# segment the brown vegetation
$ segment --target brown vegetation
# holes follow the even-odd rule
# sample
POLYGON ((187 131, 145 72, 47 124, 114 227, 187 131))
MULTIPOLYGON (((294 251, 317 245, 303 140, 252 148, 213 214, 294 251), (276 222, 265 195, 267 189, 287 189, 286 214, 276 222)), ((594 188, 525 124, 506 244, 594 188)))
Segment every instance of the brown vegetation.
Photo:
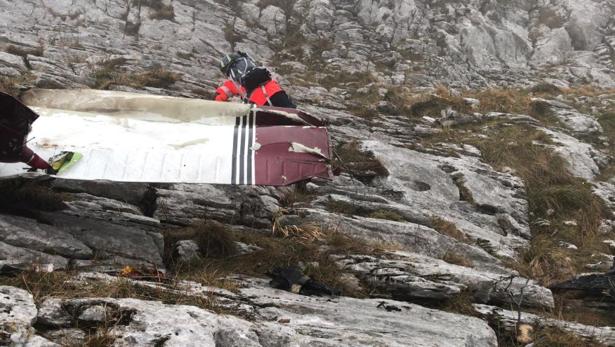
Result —
POLYGON ((406 221, 406 219, 396 211, 382 208, 375 209, 371 209, 348 202, 337 200, 330 200, 327 203, 326 207, 328 211, 352 216, 360 216, 370 218, 388 220, 400 222, 406 221))
POLYGON ((160 66, 153 66, 143 72, 137 73, 129 73, 123 70, 122 66, 126 63, 126 59, 122 58, 108 59, 99 64, 98 69, 94 70, 92 74, 94 81, 93 88, 100 89, 109 89, 114 85, 123 85, 135 88, 151 87, 160 88, 168 88, 182 77, 178 74, 167 70, 160 66))
POLYGON ((388 171, 380 161, 376 158, 372 152, 362 150, 358 141, 351 141, 353 142, 341 143, 335 148, 335 153, 337 157, 333 164, 336 167, 348 173, 356 179, 365 183, 370 183, 377 177, 385 177, 389 175, 388 171))
POLYGON ((6 49, 7 53, 20 56, 25 57, 28 55, 39 56, 43 56, 44 50, 43 46, 33 47, 19 46, 9 45, 6 49))
POLYGON ((575 335, 556 328, 548 327, 541 327, 535 332, 534 346, 539 347, 604 347, 606 346, 595 341, 590 341, 582 339, 575 335))
POLYGON ((33 76, 29 74, 22 74, 21 76, 15 77, 10 77, 0 76, 0 92, 6 93, 15 97, 19 97, 21 87, 28 87, 32 82, 33 76))
POLYGON ((65 202, 71 199, 65 194, 55 192, 50 187, 16 179, 14 180, 5 180, 0 182, 0 212, 31 218, 45 222, 44 212, 49 212, 62 210, 68 207, 65 202))
POLYGON ((166 5, 162 0, 141 0, 141 5, 151 7, 152 11, 149 16, 150 19, 154 19, 160 20, 164 19, 169 20, 173 20, 175 16, 173 4, 166 5))
POLYGON ((467 239, 464 233, 457 229, 456 225, 444 219, 435 216, 432 220, 432 228, 442 234, 453 238, 459 241, 466 241, 467 239))
POLYGON ((207 285, 213 285, 231 290, 236 288, 233 281, 228 280, 229 274, 243 274, 253 276, 264 276, 276 267, 296 266, 310 264, 305 270, 306 275, 310 276, 317 281, 338 289, 342 290, 343 295, 362 297, 366 295, 340 277, 340 270, 330 255, 363 254, 374 254, 382 251, 382 246, 368 243, 345 235, 328 228, 311 224, 304 225, 277 225, 274 235, 248 231, 235 231, 225 228, 216 232, 227 234, 215 238, 257 246, 257 250, 252 253, 240 255, 229 253, 223 256, 214 257, 203 254, 201 259, 194 261, 189 264, 180 264, 168 257, 170 251, 177 240, 187 238, 196 238, 193 234, 195 227, 177 231, 170 231, 165 234, 165 245, 167 256, 172 262, 170 265, 179 278, 192 280, 207 285))
POLYGON ((550 139, 543 132, 531 128, 517 127, 503 127, 498 129, 488 138, 476 143, 482 152, 484 160, 500 169, 505 166, 512 167, 525 182, 532 221, 547 220, 549 223, 533 223, 532 232, 534 237, 531 248, 524 255, 523 260, 532 277, 541 279, 546 285, 552 281, 566 279, 573 275, 571 268, 581 271, 586 262, 588 253, 595 252, 599 246, 597 241, 600 222, 607 212, 602 201, 593 194, 591 185, 581 179, 572 176, 567 169, 567 162, 539 143, 549 143, 550 139), (572 253, 560 248, 558 240, 569 242, 579 246, 579 251, 572 253), (566 220, 575 220, 579 226, 567 226, 562 223, 566 220))
POLYGON ((473 267, 473 265, 472 261, 463 255, 452 251, 448 251, 444 256, 442 259, 443 260, 448 263, 451 264, 467 267, 473 267))
POLYGON ((474 299, 472 292, 468 290, 465 290, 460 293, 456 295, 452 298, 443 302, 439 305, 436 306, 436 308, 449 312, 466 315, 467 316, 473 316, 475 317, 479 315, 475 310, 473 306, 474 299))

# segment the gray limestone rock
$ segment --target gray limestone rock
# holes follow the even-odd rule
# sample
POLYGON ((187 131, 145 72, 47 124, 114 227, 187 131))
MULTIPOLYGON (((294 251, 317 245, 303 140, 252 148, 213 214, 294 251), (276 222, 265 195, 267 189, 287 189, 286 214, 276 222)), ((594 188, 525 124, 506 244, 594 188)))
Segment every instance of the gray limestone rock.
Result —
POLYGON ((36 319, 37 313, 37 309, 31 294, 21 289, 5 286, 0 286, 0 344, 14 346, 51 346, 52 344, 39 336, 34 335, 34 330, 32 327, 36 319))
POLYGON ((17 247, 0 241, 0 272, 3 272, 3 267, 16 268, 25 270, 40 267, 46 268, 50 266, 50 270, 56 270, 67 269, 69 260, 63 257, 49 254, 27 248, 17 247))
POLYGON ((591 116, 579 112, 573 108, 563 103, 553 100, 547 100, 538 98, 534 98, 532 101, 535 106, 539 104, 539 107, 548 109, 552 114, 570 130, 575 133, 581 135, 585 135, 598 134, 603 132, 602 127, 598 121, 591 116))
POLYGON ((192 240, 180 240, 175 245, 175 252, 178 261, 187 263, 195 260, 200 259, 200 252, 198 244, 192 240))
POLYGON ((93 254, 92 250, 68 232, 46 225, 38 223, 34 220, 24 218, 5 215, 0 215, 0 241, 7 244, 17 247, 27 248, 31 250, 64 256, 69 258, 82 259, 91 258, 93 254))
MULTIPOLYGON (((521 312, 521 323, 533 325, 538 325, 558 328, 588 340, 595 340, 608 346, 615 345, 615 328, 611 327, 601 327, 589 326, 577 323, 545 318, 533 314, 521 312)), ((474 304, 476 310, 485 316, 491 321, 499 323, 505 329, 513 332, 517 324, 518 312, 515 312, 491 306, 474 304)))
POLYGON ((41 303, 38 309, 37 319, 37 323, 38 323, 44 326, 55 328, 66 328, 70 327, 72 320, 71 314, 62 306, 62 300, 57 298, 48 298, 41 303))
POLYGON ((132 299, 98 299, 64 300, 63 305, 71 307, 94 307, 103 303, 116 307, 120 310, 133 312, 129 320, 112 328, 110 332, 116 338, 114 346, 148 345, 163 341, 167 344, 189 346, 205 345, 238 346, 269 346, 277 343, 305 345, 365 346, 372 345, 403 346, 409 345, 420 346, 472 345, 477 346, 496 346, 495 334, 484 322, 477 319, 423 308, 419 306, 390 300, 374 300, 311 298, 290 293, 266 288, 262 280, 254 280, 241 291, 242 297, 256 307, 262 319, 252 322, 231 316, 219 315, 193 306, 169 305, 132 299), (441 324, 445 324, 447 329, 441 329, 441 324))
POLYGON ((352 256, 335 256, 336 260, 342 269, 353 272, 384 292, 391 293, 397 298, 414 299, 420 298, 431 299, 451 299, 462 290, 467 289, 472 293, 475 302, 500 304, 505 306, 510 304, 511 297, 518 301, 523 292, 524 300, 523 305, 527 307, 554 308, 554 299, 550 290, 539 285, 533 281, 514 275, 503 275, 448 263, 444 261, 416 254, 401 252, 397 252, 381 258, 360 255, 352 256))

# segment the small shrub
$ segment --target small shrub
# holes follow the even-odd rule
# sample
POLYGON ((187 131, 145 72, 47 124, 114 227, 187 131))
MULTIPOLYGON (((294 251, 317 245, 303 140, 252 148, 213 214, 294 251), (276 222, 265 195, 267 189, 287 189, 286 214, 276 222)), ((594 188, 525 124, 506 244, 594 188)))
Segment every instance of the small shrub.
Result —
POLYGON ((529 113, 529 115, 544 122, 548 124, 557 124, 558 121, 553 112, 549 104, 543 101, 535 101, 531 103, 529 113))
POLYGON ((242 40, 242 36, 241 33, 237 32, 235 29, 235 25, 236 17, 233 21, 226 24, 223 30, 224 34, 225 40, 229 42, 232 50, 235 50, 235 45, 242 40))
POLYGON ((95 81, 94 87, 98 89, 105 89, 116 80, 121 72, 120 67, 127 62, 126 58, 119 58, 109 59, 101 62, 96 70, 93 71, 91 76, 95 81))

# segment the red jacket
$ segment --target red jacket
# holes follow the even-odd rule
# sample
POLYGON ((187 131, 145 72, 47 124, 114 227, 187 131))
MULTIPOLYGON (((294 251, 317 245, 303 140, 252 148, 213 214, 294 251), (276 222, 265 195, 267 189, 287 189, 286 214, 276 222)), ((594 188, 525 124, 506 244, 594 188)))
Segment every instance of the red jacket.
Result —
POLYGON ((249 97, 246 97, 246 90, 241 86, 236 85, 232 80, 226 80, 223 85, 218 88, 217 87, 215 101, 226 101, 233 96, 239 96, 243 99, 247 98, 249 102, 261 106, 271 105, 270 98, 277 93, 283 90, 275 80, 271 80, 255 89, 254 89, 249 97))

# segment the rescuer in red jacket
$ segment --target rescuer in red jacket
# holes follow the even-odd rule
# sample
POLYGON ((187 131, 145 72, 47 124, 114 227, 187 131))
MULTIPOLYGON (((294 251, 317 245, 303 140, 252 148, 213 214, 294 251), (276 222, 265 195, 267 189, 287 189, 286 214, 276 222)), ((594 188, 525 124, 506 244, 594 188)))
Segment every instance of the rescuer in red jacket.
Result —
POLYGON ((220 66, 221 70, 229 79, 224 82, 223 85, 217 88, 215 101, 225 101, 234 96, 239 96, 243 101, 255 104, 259 106, 271 106, 291 108, 297 108, 287 94, 274 79, 272 79, 271 74, 266 68, 257 66, 255 61, 246 53, 242 52, 226 55, 220 62, 220 66))

